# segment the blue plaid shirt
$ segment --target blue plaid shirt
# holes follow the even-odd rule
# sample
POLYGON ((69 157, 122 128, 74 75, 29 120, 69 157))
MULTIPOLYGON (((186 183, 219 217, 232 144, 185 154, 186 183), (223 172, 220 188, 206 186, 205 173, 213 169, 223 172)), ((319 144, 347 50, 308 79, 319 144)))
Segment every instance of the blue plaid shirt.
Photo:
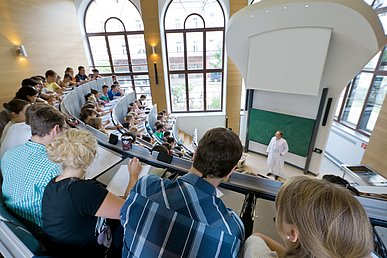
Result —
POLYGON ((5 153, 1 161, 1 168, 3 176, 3 184, 2 188, 4 200, 7 207, 16 214, 24 219, 33 226, 39 226, 35 230, 39 230, 43 226, 42 217, 42 198, 46 186, 53 177, 57 176, 61 173, 61 169, 59 165, 52 162, 48 159, 45 146, 41 144, 31 141, 11 149, 5 153))
POLYGON ((216 188, 203 179, 193 174, 188 174, 174 181, 163 179, 153 175, 146 176, 139 180, 129 196, 121 210, 121 223, 124 228, 124 238, 123 257, 216 257, 238 257, 241 245, 244 240, 244 227, 239 217, 231 210, 225 207, 224 203, 216 196, 216 188))

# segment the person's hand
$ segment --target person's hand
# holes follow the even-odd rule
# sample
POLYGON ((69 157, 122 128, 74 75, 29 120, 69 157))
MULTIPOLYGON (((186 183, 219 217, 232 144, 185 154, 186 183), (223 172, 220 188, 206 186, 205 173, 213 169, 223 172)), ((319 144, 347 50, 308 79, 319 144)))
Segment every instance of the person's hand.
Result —
POLYGON ((142 166, 140 162, 137 158, 132 158, 128 163, 128 171, 130 175, 130 177, 138 177, 138 176, 142 169, 142 166))

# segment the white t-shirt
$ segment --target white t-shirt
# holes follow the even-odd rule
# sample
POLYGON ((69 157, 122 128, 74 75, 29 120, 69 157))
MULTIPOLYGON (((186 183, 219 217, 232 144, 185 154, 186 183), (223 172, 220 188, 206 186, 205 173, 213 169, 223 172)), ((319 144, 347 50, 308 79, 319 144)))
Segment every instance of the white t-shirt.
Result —
POLYGON ((4 154, 5 152, 12 148, 25 143, 30 139, 31 139, 31 127, 24 122, 20 123, 16 123, 9 127, 8 131, 4 137, 2 143, 1 142, 0 155, 0 159, 4 154))
POLYGON ((243 254, 243 258, 278 258, 278 254, 274 251, 271 251, 263 239, 257 236, 253 235, 252 235, 245 241, 243 254))
POLYGON ((7 133, 10 127, 14 124, 15 124, 14 122, 10 121, 9 121, 4 128, 2 133, 0 142, 2 143, 5 137, 5 136, 7 133))

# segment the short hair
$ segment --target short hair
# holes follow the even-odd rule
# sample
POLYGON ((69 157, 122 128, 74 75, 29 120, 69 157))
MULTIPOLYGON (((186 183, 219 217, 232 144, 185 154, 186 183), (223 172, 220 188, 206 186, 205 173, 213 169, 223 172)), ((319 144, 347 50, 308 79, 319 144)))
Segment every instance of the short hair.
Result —
POLYGON ((71 72, 69 71, 74 69, 70 67, 66 67, 65 72, 65 74, 71 72))
POLYGON ((92 69, 92 72, 98 72, 99 74, 99 70, 97 69, 92 69))
POLYGON ((104 85, 103 84, 102 89, 109 88, 107 85, 104 85))
POLYGON ((65 73, 64 75, 64 79, 67 78, 71 80, 72 78, 72 77, 69 73, 65 73))
POLYGON ((165 125, 161 123, 156 126, 156 130, 159 130, 163 128, 164 126, 165 125))
POLYGON ((95 158, 97 151, 97 142, 95 137, 90 133, 84 130, 73 129, 69 129, 61 135, 54 138, 53 142, 46 147, 47 153, 50 160, 55 163, 61 163, 63 168, 69 168, 80 169, 85 172, 95 158))
POLYGON ((170 144, 175 143, 175 139, 172 137, 166 137, 166 142, 170 144))
POLYGON ((164 113, 162 111, 157 114, 160 116, 164 116, 164 113))
POLYGON ((198 146, 195 153, 193 161, 193 167, 203 174, 203 178, 209 177, 220 178, 226 177, 232 170, 236 166, 242 155, 243 148, 240 140, 236 134, 225 128, 215 128, 206 132, 199 142, 198 146))
POLYGON ((85 69, 84 66, 78 66, 78 71, 82 70, 80 69, 85 69))
POLYGON ((96 117, 92 118, 90 118, 87 122, 87 124, 96 129, 101 129, 102 125, 102 120, 100 118, 96 117))
POLYGON ((12 112, 16 114, 19 114, 24 108, 26 106, 30 104, 29 102, 21 99, 13 99, 7 103, 4 103, 3 106, 7 111, 11 113, 12 112))
POLYGON ((26 97, 29 96, 33 96, 38 94, 38 92, 34 87, 30 86, 24 86, 26 87, 21 87, 17 92, 15 96, 16 99, 21 99, 27 101, 29 101, 30 100, 26 97))
POLYGON ((33 136, 36 135, 42 137, 46 135, 57 125, 62 129, 65 124, 65 116, 59 111, 53 107, 49 105, 45 104, 31 105, 35 106, 27 112, 29 116, 28 122, 31 127, 31 133, 33 136))
POLYGON ((33 87, 37 85, 38 83, 39 85, 39 82, 31 78, 27 78, 23 80, 22 79, 21 86, 23 87, 27 86, 31 86, 33 87))
POLYGON ((82 113, 82 110, 88 108, 95 109, 96 107, 97 106, 93 103, 87 102, 89 103, 86 103, 82 106, 81 111, 82 113))
POLYGON ((169 137, 171 134, 171 132, 169 131, 165 131, 164 133, 164 137, 169 137))
POLYGON ((100 92, 98 90, 92 89, 91 88, 91 93, 94 94, 98 94, 100 92))
POLYGON ((51 70, 47 70, 45 74, 45 77, 48 78, 48 76, 56 76, 57 74, 55 71, 51 70))
POLYGON ((275 131, 278 132, 281 136, 282 138, 283 136, 283 132, 279 130, 275 131))
POLYGON ((116 84, 112 84, 111 87, 111 89, 113 89, 117 88, 117 85, 116 84))
POLYGON ((368 218, 362 206, 352 194, 348 190, 324 180, 313 179, 305 176, 299 176, 288 179, 278 192, 275 203, 276 209, 276 218, 277 230, 284 240, 284 242, 288 242, 285 237, 288 233, 285 229, 285 223, 293 225, 297 228, 299 235, 298 240, 293 244, 288 246, 286 257, 298 257, 302 258, 311 257, 319 257, 323 258, 336 257, 349 257, 353 258, 368 257, 373 249, 373 237, 372 228, 368 218))
POLYGON ((95 109, 89 108, 84 108, 81 112, 80 116, 80 120, 84 122, 85 122, 88 117, 93 115, 97 115, 97 111, 95 109))
POLYGON ((152 152, 155 151, 159 152, 160 153, 170 154, 169 153, 168 148, 166 146, 162 145, 156 145, 152 148, 152 152))
POLYGON ((142 98, 146 99, 146 95, 140 95, 140 99, 144 99, 142 98))
POLYGON ((164 118, 162 115, 158 115, 157 117, 157 121, 158 119, 159 121, 164 118))
POLYGON ((157 120, 156 122, 155 120, 155 127, 157 127, 160 123, 161 125, 161 121, 157 120))
POLYGON ((41 81, 46 82, 46 78, 44 76, 40 75, 35 75, 37 76, 33 76, 40 79, 41 81))

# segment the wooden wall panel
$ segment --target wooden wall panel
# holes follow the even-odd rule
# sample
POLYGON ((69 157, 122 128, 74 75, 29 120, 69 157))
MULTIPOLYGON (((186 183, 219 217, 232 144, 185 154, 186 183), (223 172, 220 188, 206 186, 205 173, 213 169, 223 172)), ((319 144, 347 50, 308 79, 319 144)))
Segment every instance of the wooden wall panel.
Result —
POLYGON ((164 74, 162 59, 161 44, 159 19, 158 10, 158 1, 154 0, 141 0, 141 9, 144 26, 145 40, 147 52, 148 56, 147 57, 151 88, 153 103, 157 103, 158 109, 159 110, 167 109, 164 74), (158 79, 158 85, 156 85, 154 63, 156 63, 157 67, 158 79), (155 53, 157 54, 152 54, 152 46, 155 46, 155 53))
POLYGON ((27 77, 39 74, 44 75, 46 70, 52 69, 62 76, 66 67, 71 66, 75 68, 79 65, 88 66, 75 8, 73 0, 0 0, 0 26, 1 30, 0 39, 0 105, 14 97, 16 91, 19 89, 21 80, 27 77), (25 58, 16 56, 15 45, 23 44, 27 51, 29 57, 25 58))
POLYGON ((387 178, 387 150, 386 152, 387 144, 387 98, 386 96, 381 110, 374 129, 370 138, 370 140, 362 160, 362 164, 366 164, 387 178))
MULTIPOLYGON (((233 62, 228 57, 227 74, 227 86, 226 109, 226 115, 228 118, 228 127, 238 134, 239 134, 240 124, 240 115, 241 99, 241 95, 242 77, 239 71, 233 62)), ((230 17, 236 12, 247 5, 247 0, 230 0, 230 17)))

